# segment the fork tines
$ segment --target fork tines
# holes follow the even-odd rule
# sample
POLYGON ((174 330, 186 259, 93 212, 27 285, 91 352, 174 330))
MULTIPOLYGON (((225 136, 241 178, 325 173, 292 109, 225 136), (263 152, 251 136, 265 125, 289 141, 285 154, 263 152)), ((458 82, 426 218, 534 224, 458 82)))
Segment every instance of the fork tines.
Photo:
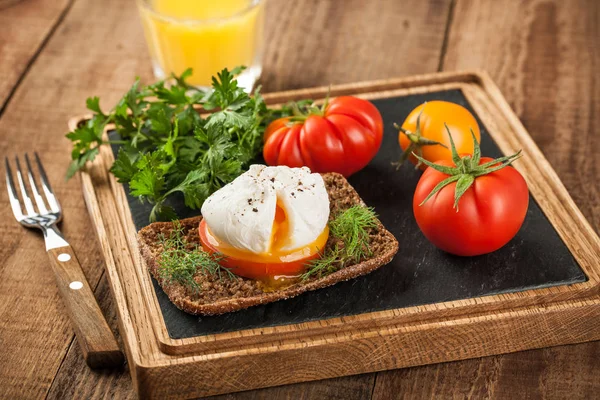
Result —
POLYGON ((34 152, 35 159, 39 173, 39 180, 41 183, 42 191, 40 191, 36 181, 28 154, 25 154, 25 162, 27 169, 27 175, 30 189, 37 207, 37 212, 29 194, 30 192, 24 180, 19 158, 15 156, 15 163, 17 180, 25 210, 24 214, 13 179, 13 175, 9 161, 5 156, 6 180, 11 207, 17 220, 21 221, 26 218, 31 218, 51 214, 60 214, 61 211, 60 206, 53 192, 44 169, 37 152, 34 152))

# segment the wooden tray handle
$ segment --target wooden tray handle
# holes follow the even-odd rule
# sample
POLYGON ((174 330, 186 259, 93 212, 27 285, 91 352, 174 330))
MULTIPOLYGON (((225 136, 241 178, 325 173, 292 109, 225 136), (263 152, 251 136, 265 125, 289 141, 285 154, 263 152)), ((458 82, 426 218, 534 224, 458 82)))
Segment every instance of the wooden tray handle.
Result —
POLYGON ((101 311, 72 248, 68 246, 47 250, 62 299, 67 310, 78 341, 83 353, 84 358, 90 368, 108 368, 122 366, 124 362, 124 357, 111 330, 108 325, 101 311))

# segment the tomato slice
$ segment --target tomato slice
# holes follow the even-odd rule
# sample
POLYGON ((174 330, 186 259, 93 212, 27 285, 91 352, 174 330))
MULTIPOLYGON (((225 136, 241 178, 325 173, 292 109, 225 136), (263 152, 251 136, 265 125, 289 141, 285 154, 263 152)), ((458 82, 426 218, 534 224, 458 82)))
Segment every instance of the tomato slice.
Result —
POLYGON ((199 224, 199 233, 201 244, 204 250, 210 254, 218 254, 222 257, 219 262, 223 267, 227 268, 233 273, 242 277, 259 280, 297 277, 304 272, 309 261, 320 257, 320 250, 324 248, 328 237, 328 228, 326 227, 322 234, 313 242, 306 246, 292 251, 262 254, 256 254, 242 251, 221 245, 219 240, 210 231, 204 219, 199 224))

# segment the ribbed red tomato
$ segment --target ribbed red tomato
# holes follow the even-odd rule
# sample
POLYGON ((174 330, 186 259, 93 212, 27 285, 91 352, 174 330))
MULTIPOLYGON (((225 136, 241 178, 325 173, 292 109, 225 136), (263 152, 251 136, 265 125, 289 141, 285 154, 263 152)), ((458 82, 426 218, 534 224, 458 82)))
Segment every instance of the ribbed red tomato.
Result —
POLYGON ((325 106, 323 110, 315 110, 307 115, 281 118, 272 122, 265 131, 264 159, 268 165, 286 165, 292 167, 308 166, 313 172, 337 172, 347 177, 365 167, 372 159, 380 148, 383 132, 383 123, 381 115, 375 106, 369 101, 350 96, 342 96, 334 99, 325 106))

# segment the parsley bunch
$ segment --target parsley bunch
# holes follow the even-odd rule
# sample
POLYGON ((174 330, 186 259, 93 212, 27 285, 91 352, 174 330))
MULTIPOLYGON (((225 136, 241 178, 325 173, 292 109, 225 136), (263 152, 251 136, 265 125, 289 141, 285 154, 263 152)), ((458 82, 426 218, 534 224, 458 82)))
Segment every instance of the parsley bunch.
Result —
POLYGON ((239 87, 234 76, 242 72, 243 66, 229 71, 225 68, 212 79, 212 91, 202 91, 188 85, 185 80, 193 73, 190 68, 179 77, 173 76, 175 82, 168 87, 163 81, 141 88, 139 78, 110 112, 104 113, 100 107, 98 97, 87 98, 87 108, 94 112, 93 118, 66 135, 73 143, 72 161, 67 172, 68 179, 97 156, 101 145, 117 143, 120 147, 116 159, 110 170, 121 183, 128 183, 131 195, 153 205, 149 220, 176 219, 175 211, 164 203, 167 198, 177 192, 182 193, 187 207, 198 209, 209 195, 241 174, 243 170, 261 150, 263 133, 272 113, 266 106, 257 88, 252 97, 239 87), (108 124, 114 124, 118 139, 104 140, 103 133, 108 124), (211 113, 204 118, 193 107, 200 106, 211 113))

